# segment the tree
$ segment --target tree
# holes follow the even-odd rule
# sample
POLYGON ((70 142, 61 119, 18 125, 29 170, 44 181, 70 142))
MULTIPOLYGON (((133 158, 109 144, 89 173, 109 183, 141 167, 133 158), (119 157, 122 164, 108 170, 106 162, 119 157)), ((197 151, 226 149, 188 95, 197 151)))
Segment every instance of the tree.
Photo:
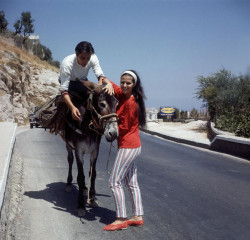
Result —
POLYGON ((204 102, 203 106, 208 108, 209 113, 211 120, 215 120, 218 116, 218 112, 231 107, 236 107, 238 103, 237 102, 236 89, 237 91, 237 78, 229 71, 222 69, 216 73, 212 74, 208 77, 199 76, 197 80, 199 84, 198 90, 196 93, 196 97, 204 102))
POLYGON ((210 118, 210 120, 215 122, 217 128, 227 131, 234 132, 236 135, 241 136, 250 137, 250 79, 249 75, 236 77, 229 71, 222 69, 216 73, 212 74, 208 77, 199 76, 197 80, 199 84, 198 90, 196 93, 196 97, 203 100, 205 106, 207 106, 210 118))
POLYGON ((175 108, 175 111, 172 117, 171 116, 172 121, 174 119, 179 119, 180 112, 178 108, 175 108))
POLYGON ((52 61, 50 64, 53 66, 57 67, 55 68, 60 68, 60 62, 58 61, 52 61))
POLYGON ((196 119, 200 116, 199 115, 198 110, 194 108, 191 110, 190 117, 196 119))
POLYGON ((246 75, 247 76, 240 76, 239 78, 237 87, 238 87, 237 91, 239 100, 238 105, 239 103, 239 109, 247 110, 248 112, 250 109, 250 76, 246 75))
POLYGON ((14 24, 15 31, 16 29, 15 35, 20 34, 21 34, 22 28, 21 20, 17 20, 14 24))
POLYGON ((0 11, 0 31, 1 33, 7 30, 8 21, 5 19, 5 12, 4 11, 0 11))
POLYGON ((22 12, 22 14, 21 18, 14 23, 14 27, 16 31, 15 34, 15 35, 19 34, 23 34, 23 42, 21 43, 25 44, 24 43, 29 37, 31 33, 34 33, 34 23, 33 25, 34 20, 32 19, 31 18, 31 13, 29 12, 22 12))
POLYGON ((52 53, 50 49, 44 46, 43 45, 44 56, 43 60, 48 61, 48 62, 52 61, 52 53))
POLYGON ((180 118, 183 119, 187 119, 188 118, 188 114, 187 111, 183 111, 183 109, 180 113, 180 118))
POLYGON ((43 49, 43 45, 42 45, 39 43, 38 43, 35 48, 34 50, 33 48, 33 51, 34 55, 38 56, 41 60, 43 60, 45 55, 43 49))

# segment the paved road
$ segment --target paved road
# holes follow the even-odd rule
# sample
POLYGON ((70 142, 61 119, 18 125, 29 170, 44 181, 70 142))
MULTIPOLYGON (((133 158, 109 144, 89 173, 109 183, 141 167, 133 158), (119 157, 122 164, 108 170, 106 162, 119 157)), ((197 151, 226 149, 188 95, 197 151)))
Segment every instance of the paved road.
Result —
MULTIPOLYGON (((74 179, 75 187, 71 193, 66 193, 64 189, 67 171, 66 151, 63 142, 59 136, 52 135, 42 129, 24 130, 17 135, 14 151, 13 158, 21 158, 23 162, 23 201, 20 205, 21 211, 20 223, 18 227, 16 239, 48 240, 117 239, 130 239, 209 240, 248 240, 250 235, 250 162, 226 155, 168 141, 142 133, 141 136, 143 149, 139 163, 139 181, 141 189, 145 214, 145 226, 141 228, 130 227, 128 230, 115 232, 103 232, 102 228, 115 218, 114 204, 108 184, 108 175, 105 170, 109 147, 105 140, 102 141, 99 160, 97 166, 98 171, 96 184, 100 208, 89 209, 86 218, 77 218, 76 205, 77 190, 76 179, 76 167, 74 163, 74 179)), ((111 156, 110 169, 117 149, 113 148, 111 156)), ((89 167, 88 154, 85 158, 85 167, 89 167)), ((127 195, 128 214, 131 215, 131 210, 127 195)))

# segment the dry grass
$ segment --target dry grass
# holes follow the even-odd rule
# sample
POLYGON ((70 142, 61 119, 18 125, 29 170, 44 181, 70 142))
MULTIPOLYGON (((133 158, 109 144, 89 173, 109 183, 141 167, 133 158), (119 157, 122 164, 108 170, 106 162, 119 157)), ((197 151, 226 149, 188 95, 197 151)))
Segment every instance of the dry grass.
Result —
MULTIPOLYGON (((40 68, 44 68, 49 69, 54 71, 59 72, 59 69, 51 65, 44 61, 42 61, 36 56, 31 54, 25 50, 23 49, 21 49, 6 42, 6 39, 2 39, 4 38, 2 36, 0 39, 0 51, 3 51, 9 54, 15 53, 15 55, 19 58, 20 62, 27 62, 31 64, 35 67, 40 68)), ((6 62, 5 58, 4 60, 3 54, 0 54, 0 62, 1 64, 5 64, 6 62)))

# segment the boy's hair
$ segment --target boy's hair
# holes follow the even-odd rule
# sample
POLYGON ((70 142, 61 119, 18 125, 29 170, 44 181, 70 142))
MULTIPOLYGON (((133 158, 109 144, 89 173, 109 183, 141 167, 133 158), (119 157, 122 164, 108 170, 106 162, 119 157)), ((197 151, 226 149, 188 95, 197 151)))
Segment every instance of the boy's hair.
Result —
POLYGON ((86 41, 81 41, 83 42, 78 43, 75 49, 76 55, 78 55, 82 53, 87 53, 94 54, 94 49, 91 43, 90 43, 86 41))

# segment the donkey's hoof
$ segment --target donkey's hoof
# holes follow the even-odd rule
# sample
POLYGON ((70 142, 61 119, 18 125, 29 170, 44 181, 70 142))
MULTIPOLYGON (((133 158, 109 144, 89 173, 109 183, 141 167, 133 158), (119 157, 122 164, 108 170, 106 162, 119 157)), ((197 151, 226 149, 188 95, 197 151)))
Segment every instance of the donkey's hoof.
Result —
POLYGON ((97 199, 90 199, 92 200, 88 201, 88 206, 94 208, 99 207, 99 205, 97 199))
POLYGON ((66 193, 67 192, 71 192, 72 189, 72 185, 68 185, 68 183, 65 188, 66 193))
POLYGON ((77 209, 78 215, 80 217, 84 217, 86 214, 86 210, 82 208, 78 208, 80 209, 77 209))
POLYGON ((83 189, 83 197, 88 197, 88 189, 83 189))

